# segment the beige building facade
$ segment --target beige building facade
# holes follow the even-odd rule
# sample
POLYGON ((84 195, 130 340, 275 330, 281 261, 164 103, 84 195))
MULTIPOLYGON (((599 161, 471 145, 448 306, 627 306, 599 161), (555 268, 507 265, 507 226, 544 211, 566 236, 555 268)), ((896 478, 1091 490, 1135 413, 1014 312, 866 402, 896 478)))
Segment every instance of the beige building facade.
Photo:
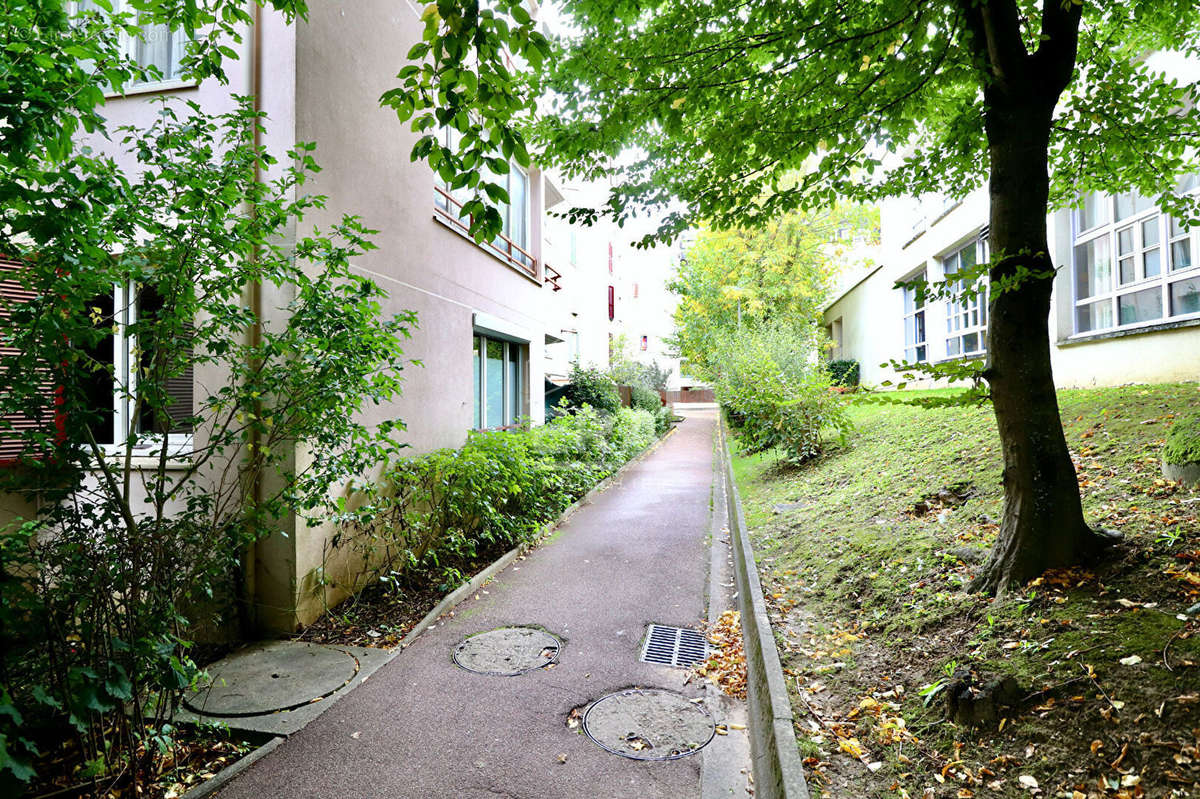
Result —
MULTIPOLYGON (((441 186, 426 164, 409 159, 416 135, 378 102, 424 29, 416 6, 382 0, 362 0, 352 5, 313 4, 306 19, 289 24, 280 14, 255 7, 256 22, 234 46, 238 60, 227 63, 228 85, 209 80, 198 84, 176 77, 183 46, 167 29, 149 30, 137 55, 161 67, 165 81, 129 87, 124 95, 109 97, 104 112, 111 126, 147 126, 154 120, 159 98, 196 102, 210 114, 234 109, 234 95, 251 95, 267 118, 263 144, 278 158, 298 142, 316 142, 315 158, 321 167, 303 191, 328 196, 327 206, 307 216, 294 237, 333 226, 345 212, 361 216, 378 248, 354 260, 353 267, 376 282, 387 294, 382 313, 416 311, 418 323, 403 348, 406 360, 420 361, 405 368, 403 395, 396 402, 370 409, 367 423, 402 419, 411 455, 463 444, 472 429, 496 429, 528 419, 537 424, 544 420, 543 389, 547 343, 560 341, 562 274, 547 269, 545 209, 562 198, 538 168, 512 170, 504 236, 487 245, 470 239, 457 213, 458 196, 441 186)), ((260 542, 248 556, 248 579, 257 625, 265 630, 290 632, 346 596, 324 578, 353 574, 353 564, 329 558, 330 525, 311 527, 297 516, 278 520, 278 533, 260 542)), ((260 310, 265 318, 279 317, 289 298, 265 286, 260 310)), ((112 142, 96 138, 90 142, 132 168, 136 161, 112 142)), ((9 519, 30 514, 28 506, 5 497, 0 509, 9 519)), ((223 375, 197 373, 193 392, 202 397, 207 385, 219 385, 223 375)), ((306 463, 302 445, 293 455, 298 468, 306 463)), ((188 441, 178 448, 185 459, 188 441)))
MULTIPOLYGON (((1198 379, 1200 366, 1200 230, 1187 228, 1134 193, 1094 194, 1080 200, 1077 208, 1059 210, 1048 217, 1049 246, 1057 270, 1050 314, 1052 359, 1056 383, 1062 387, 1112 386, 1131 383, 1198 379)), ((894 361, 933 363, 986 357, 987 278, 954 281, 954 274, 989 259, 987 189, 978 189, 959 202, 937 197, 890 200, 882 208, 882 254, 879 264, 839 291, 824 310, 824 323, 832 341, 832 357, 858 360, 863 384, 878 386, 903 379, 891 365, 894 361), (916 279, 952 282, 958 297, 919 301, 915 290, 896 284, 916 279)), ((1196 192, 1196 181, 1188 179, 1179 185, 1180 192, 1196 192)), ((909 387, 931 387, 930 381, 917 379, 909 387)))

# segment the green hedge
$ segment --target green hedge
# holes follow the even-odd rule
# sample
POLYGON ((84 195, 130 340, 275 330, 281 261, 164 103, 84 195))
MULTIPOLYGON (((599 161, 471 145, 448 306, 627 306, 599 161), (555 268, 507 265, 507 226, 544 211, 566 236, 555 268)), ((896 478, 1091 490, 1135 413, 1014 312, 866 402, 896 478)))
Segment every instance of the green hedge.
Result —
POLYGON ((621 408, 608 415, 589 407, 566 411, 547 425, 518 431, 472 433, 463 448, 440 450, 398 462, 381 477, 381 501, 369 521, 341 531, 333 540, 333 551, 348 549, 356 553, 364 567, 353 579, 356 588, 377 578, 396 585, 434 578, 447 587, 462 581, 466 567, 498 555, 530 539, 592 487, 656 440, 656 418, 645 410, 621 408))
POLYGON ((851 428, 841 395, 830 391, 830 374, 815 364, 816 334, 812 328, 779 325, 748 330, 726 337, 719 343, 715 387, 716 396, 736 434, 741 451, 752 454, 779 448, 787 460, 798 463, 819 455, 828 436, 846 437, 851 428))

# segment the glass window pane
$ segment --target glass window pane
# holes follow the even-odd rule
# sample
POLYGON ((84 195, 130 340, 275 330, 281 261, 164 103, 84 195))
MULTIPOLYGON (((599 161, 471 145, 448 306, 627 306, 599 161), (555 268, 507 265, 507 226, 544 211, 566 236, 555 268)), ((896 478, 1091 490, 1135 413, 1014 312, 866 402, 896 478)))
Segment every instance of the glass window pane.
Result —
POLYGON ((1171 266, 1172 270, 1178 270, 1188 268, 1192 265, 1191 256, 1190 240, 1185 238, 1171 243, 1171 266))
POLYGON ((1145 277, 1153 277, 1159 275, 1161 271, 1161 259, 1160 250, 1156 249, 1152 249, 1143 253, 1143 265, 1145 277))
POLYGON ((916 361, 921 362, 926 360, 926 346, 920 346, 916 348, 916 361))
POLYGON ((916 328, 916 342, 922 344, 926 341, 925 324, 925 315, 923 311, 915 314, 916 328))
POLYGON ((1153 288, 1118 297, 1118 314, 1119 324, 1124 325, 1162 318, 1162 293, 1160 287, 1153 288))
POLYGON ((1147 248, 1158 245, 1160 240, 1159 235, 1159 216, 1141 222, 1142 244, 1143 248, 1147 248))
POLYGON ((1082 306, 1076 309, 1078 332, 1082 333, 1111 327, 1113 323, 1112 314, 1112 303, 1108 300, 1082 306))
POLYGON ((523 387, 520 379, 521 357, 521 346, 510 342, 508 346, 508 373, 507 388, 509 399, 508 405, 509 409, 505 424, 513 424, 523 415, 523 387))
POLYGON ((479 336, 473 337, 473 371, 474 377, 473 384, 474 388, 473 393, 473 406, 474 410, 473 421, 473 428, 478 429, 481 425, 481 383, 482 379, 481 340, 479 336))
POLYGON ((502 341, 486 340, 486 348, 485 427, 492 428, 503 426, 504 422, 504 345, 502 341))
POLYGON ((1134 195, 1130 192, 1122 192, 1115 195, 1116 213, 1116 218, 1119 220, 1132 216, 1134 212, 1134 195))
POLYGON ((1186 227, 1181 224, 1175 217, 1169 217, 1169 226, 1170 230, 1169 234, 1171 238, 1175 238, 1184 235, 1187 231, 1186 227))
POLYGON ((1104 235, 1083 244, 1075 245, 1075 261, 1077 292, 1077 298, 1082 299, 1111 290, 1111 263, 1109 237, 1104 235))
POLYGON ((1132 258, 1124 258, 1119 261, 1119 279, 1122 284, 1133 282, 1136 278, 1135 260, 1132 258))
POLYGON ((976 264, 977 260, 976 245, 972 243, 961 250, 959 254, 960 269, 965 269, 976 264))
POLYGON ((1133 228, 1127 227, 1117 232, 1117 250, 1119 255, 1126 255, 1133 252, 1134 247, 1133 228))
POLYGON ((149 24, 141 26, 141 37, 136 41, 135 58, 138 64, 147 67, 157 67, 161 73, 161 80, 171 80, 180 77, 179 66, 185 44, 185 37, 183 31, 173 31, 165 24, 149 24))
POLYGON ((1171 315, 1176 316, 1194 313, 1200 313, 1200 277, 1195 277, 1173 283, 1169 286, 1171 315))
POLYGON ((1108 198, 1098 193, 1093 193, 1083 198, 1081 207, 1077 209, 1076 214, 1077 226, 1080 231, 1088 230, 1109 221, 1108 198))
POLYGON ((955 337, 947 340, 947 352, 948 356, 954 356, 961 353, 961 341, 959 337, 955 337))
POLYGON ((513 242, 524 249, 528 249, 528 177, 518 169, 513 168, 510 173, 510 179, 509 186, 511 211, 510 228, 509 236, 513 242))
POLYGON ((970 333, 962 337, 962 351, 965 353, 976 352, 979 348, 979 337, 977 333, 970 333))

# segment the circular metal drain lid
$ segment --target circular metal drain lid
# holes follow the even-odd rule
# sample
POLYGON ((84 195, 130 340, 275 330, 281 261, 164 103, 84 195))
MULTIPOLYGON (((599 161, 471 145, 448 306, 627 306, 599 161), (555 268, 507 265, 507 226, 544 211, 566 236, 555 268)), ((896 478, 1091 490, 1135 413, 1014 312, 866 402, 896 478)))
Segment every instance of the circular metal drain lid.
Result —
POLYGON ((360 669, 357 659, 347 652, 322 645, 289 641, 278 641, 248 647, 209 667, 210 680, 184 697, 184 704, 193 711, 211 716, 244 717, 294 709, 332 694, 350 681, 360 669))
POLYGON ((675 692, 659 689, 631 689, 602 697, 589 707, 583 717, 583 729, 591 740, 609 752, 632 759, 661 761, 677 759, 694 753, 711 742, 715 734, 715 723, 706 708, 675 692))
POLYGON ((453 660, 460 667, 468 671, 493 676, 514 676, 543 667, 556 662, 561 648, 561 641, 554 636, 542 630, 524 627, 504 627, 470 636, 459 644, 453 654, 453 660))

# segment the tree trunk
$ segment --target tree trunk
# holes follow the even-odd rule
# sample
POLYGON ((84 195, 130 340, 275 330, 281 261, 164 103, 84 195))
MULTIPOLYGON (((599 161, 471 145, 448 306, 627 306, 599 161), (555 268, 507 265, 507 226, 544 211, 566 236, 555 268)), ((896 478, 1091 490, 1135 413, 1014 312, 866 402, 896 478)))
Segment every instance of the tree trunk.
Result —
POLYGON ((1051 367, 1049 314, 1054 272, 1047 245, 1048 146, 1054 102, 1032 100, 1028 94, 1009 104, 988 91, 986 126, 991 160, 989 246, 991 252, 987 376, 1003 451, 1005 503, 1000 530, 991 556, 970 586, 970 590, 1001 594, 1042 574, 1046 569, 1080 564, 1097 555, 1108 539, 1093 532, 1084 521, 1076 473, 1064 436, 1051 367), (1022 267, 1032 271, 1010 288, 1003 288, 1022 267))

